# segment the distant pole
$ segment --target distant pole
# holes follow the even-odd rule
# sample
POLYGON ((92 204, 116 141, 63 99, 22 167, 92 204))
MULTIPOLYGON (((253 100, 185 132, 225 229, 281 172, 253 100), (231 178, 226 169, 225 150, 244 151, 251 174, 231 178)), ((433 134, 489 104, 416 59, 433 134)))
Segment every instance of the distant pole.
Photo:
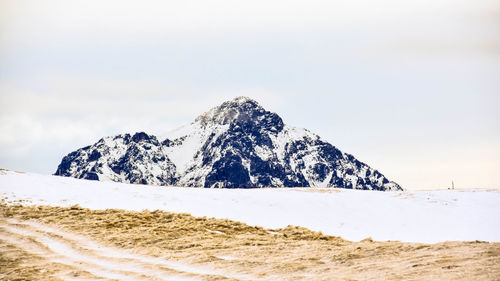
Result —
POLYGON ((454 189, 454 183, 452 179, 452 189, 454 189))

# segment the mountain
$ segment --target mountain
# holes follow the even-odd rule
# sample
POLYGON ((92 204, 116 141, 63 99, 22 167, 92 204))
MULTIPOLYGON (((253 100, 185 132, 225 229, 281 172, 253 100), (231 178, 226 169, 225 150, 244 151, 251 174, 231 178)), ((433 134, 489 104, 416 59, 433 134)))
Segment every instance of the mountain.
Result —
POLYGON ((55 174, 65 176, 95 180, 108 180, 129 183, 202 187, 246 188, 257 187, 331 187, 372 190, 403 190, 398 184, 390 181, 378 171, 359 161, 351 155, 341 151, 308 130, 287 126, 277 114, 267 111, 254 100, 244 97, 238 97, 210 110, 196 118, 191 124, 182 127, 160 138, 141 132, 132 135, 124 134, 102 138, 97 143, 77 150, 64 157, 55 174))

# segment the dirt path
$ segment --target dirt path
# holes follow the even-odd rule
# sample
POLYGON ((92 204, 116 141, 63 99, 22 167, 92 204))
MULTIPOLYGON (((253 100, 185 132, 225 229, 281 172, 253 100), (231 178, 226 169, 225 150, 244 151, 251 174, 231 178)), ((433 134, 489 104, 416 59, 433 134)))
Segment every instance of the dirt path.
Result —
POLYGON ((126 251, 101 245, 87 237, 69 232, 34 221, 20 221, 16 219, 5 219, 0 221, 0 239, 30 254, 45 258, 49 263, 67 265, 66 270, 57 276, 64 280, 84 279, 89 280, 206 280, 216 279, 256 280, 256 277, 232 274, 211 269, 206 269, 176 262, 167 261, 163 259, 130 253, 126 251))
POLYGON ((282 229, 266 229, 228 220, 194 217, 187 214, 178 214, 159 211, 134 212, 119 210, 90 210, 75 206, 70 208, 35 206, 29 207, 0 205, 0 280, 381 280, 500 280, 500 243, 488 243, 479 241, 463 242, 447 242, 435 244, 403 243, 395 241, 375 242, 369 239, 359 242, 349 242, 338 237, 328 236, 299 227, 289 227, 282 229))

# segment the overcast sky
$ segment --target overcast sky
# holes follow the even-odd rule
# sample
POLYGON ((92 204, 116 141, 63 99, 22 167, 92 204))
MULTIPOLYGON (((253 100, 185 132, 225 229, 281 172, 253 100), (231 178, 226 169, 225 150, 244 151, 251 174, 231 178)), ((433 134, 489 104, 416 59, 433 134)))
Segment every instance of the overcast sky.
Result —
POLYGON ((350 153, 408 189, 449 187, 453 179, 457 188, 500 188, 500 2, 496 0, 429 0, 255 1, 189 1, 136 1, 0 0, 0 167, 17 170, 49 174, 54 172, 63 156, 104 136, 137 131, 160 134, 192 121, 196 116, 228 99, 243 95, 253 98, 266 108, 279 114, 288 125, 307 128, 344 151, 350 153))

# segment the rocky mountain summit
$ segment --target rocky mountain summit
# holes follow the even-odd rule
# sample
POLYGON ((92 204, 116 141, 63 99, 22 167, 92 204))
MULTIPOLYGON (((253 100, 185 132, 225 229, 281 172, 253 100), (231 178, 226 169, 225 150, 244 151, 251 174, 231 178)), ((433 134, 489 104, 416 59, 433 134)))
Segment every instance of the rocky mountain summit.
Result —
POLYGON ((201 187, 245 188, 260 187, 333 187, 372 190, 403 190, 398 184, 390 181, 378 171, 359 161, 349 154, 340 151, 334 146, 307 130, 287 126, 277 114, 267 111, 254 100, 244 97, 238 97, 210 110, 196 118, 191 124, 182 127, 162 137, 158 137, 144 133, 124 134, 102 138, 97 143, 77 150, 64 157, 55 174, 65 176, 95 180, 108 180, 129 183, 201 187))

